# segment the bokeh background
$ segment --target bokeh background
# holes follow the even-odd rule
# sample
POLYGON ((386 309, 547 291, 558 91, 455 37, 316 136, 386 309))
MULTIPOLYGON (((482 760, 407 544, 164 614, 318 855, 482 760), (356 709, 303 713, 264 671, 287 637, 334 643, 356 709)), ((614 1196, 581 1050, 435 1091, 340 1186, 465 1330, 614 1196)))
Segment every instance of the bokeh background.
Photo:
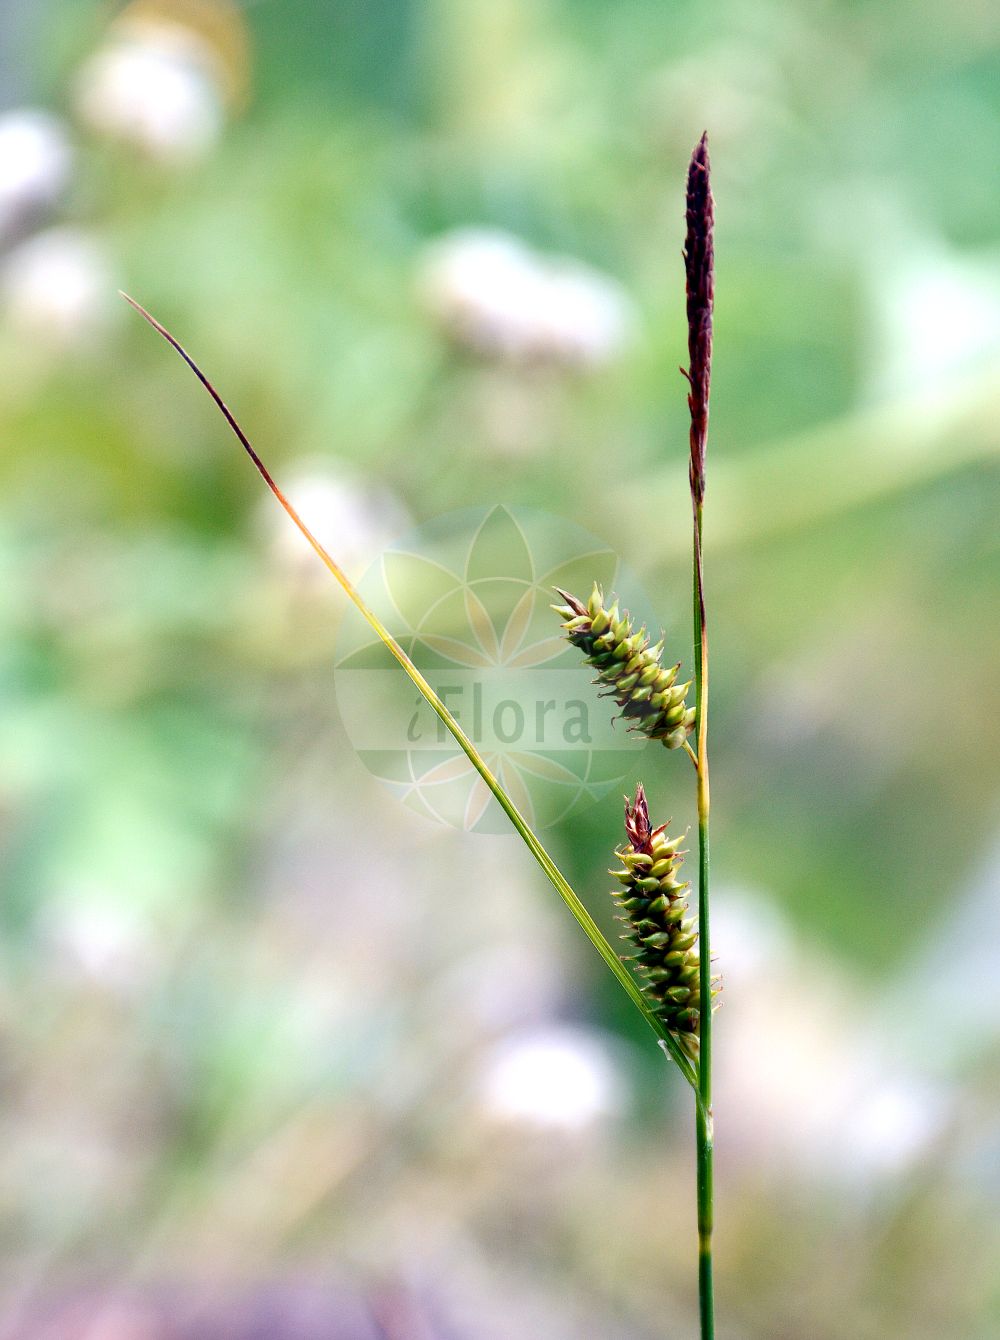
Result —
MULTIPOLYGON (((0 12, 0 615, 2 894, 0 906, 0 1334, 6 1340, 538 1340, 689 1337, 696 1326, 691 1112, 688 1097, 517 839, 463 833, 416 818, 383 790, 353 754, 334 705, 333 672, 343 599, 296 541, 190 374, 116 296, 126 287, 173 327, 205 364, 302 510, 355 573, 403 530, 452 508, 506 501, 569 517, 612 545, 655 597, 667 634, 687 644, 688 522, 681 257, 683 172, 694 140, 710 128, 718 206, 718 299, 707 549, 713 613, 716 942, 727 984, 718 1030, 718 1299, 722 1337, 981 1339, 1000 1333, 1000 903, 1000 174, 1000 13, 992 3, 595 0, 161 0, 124 7, 90 0, 5 0, 0 12)), ((556 856, 602 922, 621 802, 616 794, 548 834, 556 856)), ((635 763, 664 812, 691 821, 691 778, 679 759, 648 751, 635 763)))

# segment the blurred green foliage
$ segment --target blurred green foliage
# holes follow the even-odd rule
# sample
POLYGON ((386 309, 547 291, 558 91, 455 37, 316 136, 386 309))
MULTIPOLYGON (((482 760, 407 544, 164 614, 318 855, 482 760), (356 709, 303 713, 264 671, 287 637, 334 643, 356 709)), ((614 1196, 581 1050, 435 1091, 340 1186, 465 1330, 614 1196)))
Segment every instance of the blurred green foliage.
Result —
MULTIPOLYGON (((1000 182, 991 161, 1000 108, 1000 17, 988 3, 775 4, 485 0, 248 4, 252 97, 201 161, 170 169, 82 124, 74 99, 78 68, 106 33, 107 5, 40 5, 23 24, 30 97, 69 118, 77 161, 53 221, 98 237, 109 259, 106 301, 83 337, 54 343, 1 314, 0 812, 3 818, 1 1176, 12 1299, 73 1271, 182 1272, 203 1257, 236 1277, 339 1253, 367 1269, 402 1268, 423 1205, 443 1202, 496 1259, 587 1285, 631 1335, 685 1334, 691 1318, 686 1150, 664 1151, 658 1058, 630 1058, 641 1092, 625 1133, 532 1198, 538 1151, 477 1149, 449 1074, 484 1044, 455 1025, 448 972, 495 936, 548 947, 563 1012, 647 1043, 521 852, 414 826, 352 756, 332 702, 331 669, 340 609, 336 594, 279 559, 281 521, 198 385, 113 295, 126 287, 185 340, 277 474, 328 466, 392 493, 418 522, 459 506, 506 501, 576 519, 639 571, 673 640, 688 638, 681 187, 689 146, 710 127, 719 218, 716 356, 707 510, 713 647, 715 842, 720 888, 757 890, 873 1016, 890 1009, 917 964, 961 980, 961 955, 936 963, 932 949, 984 877, 993 891, 1000 766, 1000 530, 1000 182), (417 278, 428 244, 470 223, 509 231, 541 251, 571 255, 615 277, 636 308, 636 336, 617 358, 589 372, 507 363, 454 346, 428 316, 417 278), (625 1213, 658 1224, 634 1290, 625 1213), (508 1239, 525 1223, 538 1259, 508 1239)), ((878 1203, 776 1174, 770 1181, 722 1146, 720 1310, 734 1336, 987 1336, 1000 1319, 989 1263, 996 1237, 968 1226, 995 1205, 984 1093, 996 1074, 996 1001, 980 1012, 969 980, 927 998, 927 1018, 912 1024, 956 1088, 953 1136, 878 1203)), ((614 796, 553 833, 556 853, 605 925, 604 874, 621 820, 614 796)), ((682 823, 691 819, 688 773, 647 751, 638 770, 682 823)))

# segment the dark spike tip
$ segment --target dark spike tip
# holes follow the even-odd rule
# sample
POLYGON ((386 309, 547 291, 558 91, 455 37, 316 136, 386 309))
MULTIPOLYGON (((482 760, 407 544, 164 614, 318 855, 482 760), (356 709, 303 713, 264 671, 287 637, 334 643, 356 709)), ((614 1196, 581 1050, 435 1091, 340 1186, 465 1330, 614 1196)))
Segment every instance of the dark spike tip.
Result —
POLYGON ((693 260, 706 241, 710 244, 714 221, 714 205, 711 189, 711 168, 706 130, 692 153, 687 176, 687 221, 689 230, 684 254, 693 260))
POLYGON ((648 849, 651 835, 648 807, 643 785, 640 781, 637 785, 634 802, 630 802, 628 797, 625 798, 625 830, 634 851, 644 851, 648 849))
POLYGON ((711 371, 714 294, 714 204, 711 187, 711 172, 706 131, 693 151, 687 177, 686 206, 687 231, 684 251, 687 303, 689 367, 685 374, 689 382, 688 402, 691 416, 690 443, 690 480, 695 501, 700 503, 704 493, 711 371))

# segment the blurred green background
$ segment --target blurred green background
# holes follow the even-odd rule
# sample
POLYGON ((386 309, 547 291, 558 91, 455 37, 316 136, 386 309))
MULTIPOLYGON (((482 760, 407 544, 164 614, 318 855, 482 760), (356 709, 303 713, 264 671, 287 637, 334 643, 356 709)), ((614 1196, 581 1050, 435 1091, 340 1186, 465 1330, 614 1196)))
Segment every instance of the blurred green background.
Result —
MULTIPOLYGON (((1000 1333, 1000 677, 1000 175, 1000 14, 994 4, 597 0, 171 0, 139 4, 6 0, 0 15, 0 519, 2 919, 0 938, 0 1335, 5 1340, 429 1340, 681 1340, 696 1328, 692 1136, 688 1097, 517 839, 465 834, 415 818, 371 778, 350 747, 333 700, 341 596, 301 548, 191 375, 116 296, 125 287, 175 330, 213 377, 279 478, 355 573, 402 531, 453 508, 507 501, 570 518, 612 546, 651 592, 670 637, 687 646, 688 553, 681 190, 691 145, 709 127, 718 213, 716 350, 708 508, 718 952, 727 987, 718 1025, 718 1301, 721 1337, 981 1339, 1000 1333)), ((609 929, 605 871, 621 828, 615 794, 548 834, 557 859, 609 929)), ((647 749, 635 768, 679 824, 692 819, 689 768, 647 749)))

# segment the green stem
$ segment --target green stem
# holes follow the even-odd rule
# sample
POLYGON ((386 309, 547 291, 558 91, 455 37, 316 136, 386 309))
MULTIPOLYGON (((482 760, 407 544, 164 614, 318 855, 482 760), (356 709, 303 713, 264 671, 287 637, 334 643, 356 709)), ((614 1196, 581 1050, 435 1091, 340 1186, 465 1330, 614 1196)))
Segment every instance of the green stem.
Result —
POLYGON ((712 1026, 712 999, 709 906, 710 853, 709 841, 710 786, 707 742, 709 669, 703 569, 703 527, 702 504, 698 500, 694 510, 693 584, 694 650, 696 679, 697 791, 699 841, 699 1028, 698 1105, 696 1117, 697 1166, 697 1209, 699 1244, 699 1296, 702 1340, 713 1340, 715 1332, 712 1247, 713 1211, 712 1026))

